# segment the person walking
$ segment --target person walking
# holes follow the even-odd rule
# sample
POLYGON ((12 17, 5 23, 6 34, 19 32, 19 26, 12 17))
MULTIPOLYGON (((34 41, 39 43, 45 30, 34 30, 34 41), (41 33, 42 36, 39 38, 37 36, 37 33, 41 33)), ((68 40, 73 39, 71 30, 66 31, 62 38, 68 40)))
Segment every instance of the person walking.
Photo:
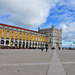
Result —
POLYGON ((46 51, 47 53, 48 47, 47 42, 45 45, 46 51))

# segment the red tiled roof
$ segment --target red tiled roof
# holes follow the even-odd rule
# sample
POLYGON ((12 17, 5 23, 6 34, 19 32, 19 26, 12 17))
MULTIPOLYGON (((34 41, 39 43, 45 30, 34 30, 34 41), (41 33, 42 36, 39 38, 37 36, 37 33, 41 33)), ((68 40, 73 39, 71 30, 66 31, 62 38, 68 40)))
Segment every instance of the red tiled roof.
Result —
POLYGON ((19 29, 24 30, 25 30, 33 32, 39 33, 39 32, 27 29, 18 27, 13 26, 5 24, 0 23, 0 25, 10 27, 19 29))

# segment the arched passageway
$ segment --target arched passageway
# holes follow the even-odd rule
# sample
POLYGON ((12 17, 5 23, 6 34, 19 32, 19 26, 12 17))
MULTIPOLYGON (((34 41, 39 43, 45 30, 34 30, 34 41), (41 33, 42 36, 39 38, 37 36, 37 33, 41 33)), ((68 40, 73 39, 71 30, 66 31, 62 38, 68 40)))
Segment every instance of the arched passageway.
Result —
POLYGON ((21 48, 21 42, 19 42, 19 48, 21 48))
POLYGON ((12 45, 15 43, 12 41, 9 43, 12 45))
POLYGON ((31 50, 31 43, 30 41, 29 47, 31 50))
POLYGON ((10 44, 9 43, 8 39, 7 41, 6 39, 6 45, 10 44))
POLYGON ((0 48, 2 48, 3 50, 4 46, 4 40, 1 40, 1 44, 0 48))
POLYGON ((25 42, 23 42, 23 48, 25 48, 25 42))
POLYGON ((34 41, 33 43, 33 47, 32 47, 34 50, 34 41))
POLYGON ((16 40, 14 44, 15 44, 16 47, 18 44, 18 42, 16 40))
POLYGON ((35 48, 37 48, 37 43, 35 43, 35 48))
POLYGON ((35 43, 35 46, 37 46, 37 43, 35 43))
POLYGON ((4 44, 4 40, 1 40, 1 44, 4 44))

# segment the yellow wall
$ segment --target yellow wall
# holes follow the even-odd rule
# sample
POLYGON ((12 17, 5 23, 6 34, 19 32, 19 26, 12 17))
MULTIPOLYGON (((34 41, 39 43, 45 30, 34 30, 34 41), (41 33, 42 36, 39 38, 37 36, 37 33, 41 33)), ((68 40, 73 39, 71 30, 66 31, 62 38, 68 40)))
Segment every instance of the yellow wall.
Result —
POLYGON ((7 30, 4 30, 4 38, 8 37, 7 36, 7 30))
POLYGON ((40 37, 40 43, 41 41, 41 35, 40 37))
POLYGON ((2 29, 0 29, 0 39, 2 36, 2 29))
POLYGON ((43 35, 42 37, 42 43, 43 41, 43 35))
POLYGON ((9 33, 9 39, 11 39, 12 32, 10 30, 9 33))
POLYGON ((37 43, 38 41, 39 35, 38 37, 37 35, 37 43))
POLYGON ((25 42, 27 39, 27 33, 25 33, 25 42))
MULTIPOLYGON (((34 41, 38 41, 36 42, 41 41, 39 42, 43 41, 41 42, 47 42, 47 38, 42 36, 38 36, 36 38, 36 35, 34 35, 34 41), (41 38, 42 37, 42 40, 41 38)), ((7 30, 4 30, 4 38, 7 38, 7 30)), ((13 35, 13 39, 16 39, 16 32, 14 30, 13 35)), ((17 38, 19 41, 20 37, 20 32, 17 32, 17 38)), ((12 31, 9 31, 9 39, 11 39, 12 31)), ((23 40, 24 33, 21 33, 21 40, 23 40)), ((2 36, 2 29, 0 29, 0 39, 2 36)), ((25 33, 25 42, 27 39, 27 33, 25 33)), ((28 34, 28 41, 30 41, 30 34, 28 34)), ((33 41, 33 33, 31 36, 31 41, 33 41)))
POLYGON ((28 41, 30 41, 30 34, 28 34, 28 41))

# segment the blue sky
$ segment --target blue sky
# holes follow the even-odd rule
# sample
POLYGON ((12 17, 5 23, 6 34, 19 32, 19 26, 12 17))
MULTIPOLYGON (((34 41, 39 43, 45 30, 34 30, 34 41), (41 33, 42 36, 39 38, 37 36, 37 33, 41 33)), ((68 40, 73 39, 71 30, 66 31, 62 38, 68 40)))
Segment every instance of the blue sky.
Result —
POLYGON ((60 29, 61 27, 63 31, 62 36, 62 42, 64 47, 70 47, 68 46, 74 47, 73 41, 75 41, 75 36, 74 38, 75 32, 75 9, 74 11, 75 7, 75 0, 0 0, 0 23, 3 23, 15 26, 26 28, 34 30, 36 30, 39 28, 37 27, 44 28, 49 28, 53 25, 56 26, 54 27, 60 29))

